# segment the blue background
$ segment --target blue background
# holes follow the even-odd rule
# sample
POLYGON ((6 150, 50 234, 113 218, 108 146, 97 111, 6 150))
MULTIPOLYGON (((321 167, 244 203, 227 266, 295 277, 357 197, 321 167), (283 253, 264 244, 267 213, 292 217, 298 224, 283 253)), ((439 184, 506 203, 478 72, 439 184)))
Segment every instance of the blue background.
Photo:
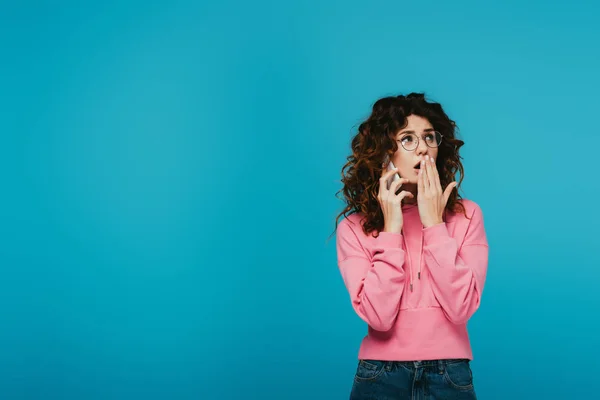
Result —
POLYGON ((0 171, 3 189, 0 201, 0 399, 346 399, 352 382, 358 347, 367 327, 353 312, 336 265, 335 239, 328 239, 342 205, 335 195, 351 137, 377 97, 422 90, 441 103, 460 128, 466 177, 461 194, 482 206, 491 249, 488 279, 481 308, 469 324, 475 358, 472 365, 480 399, 561 399, 591 396, 598 367, 598 269, 597 110, 600 87, 598 7, 574 2, 394 2, 200 2, 173 1, 163 2, 4 2, 0 11, 0 171))

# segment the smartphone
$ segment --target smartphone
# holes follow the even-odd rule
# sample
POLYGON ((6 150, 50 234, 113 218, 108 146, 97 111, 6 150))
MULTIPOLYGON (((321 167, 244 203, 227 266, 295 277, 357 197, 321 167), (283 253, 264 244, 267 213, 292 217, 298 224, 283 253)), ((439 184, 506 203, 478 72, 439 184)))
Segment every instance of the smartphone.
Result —
MULTIPOLYGON (((389 171, 395 168, 395 166, 391 160, 389 160, 389 158, 386 154, 384 161, 384 163, 387 163, 387 171, 389 171)), ((392 183, 400 179, 400 177, 398 173, 393 174, 392 183)), ((391 183, 388 183, 388 190, 391 185, 391 183)))

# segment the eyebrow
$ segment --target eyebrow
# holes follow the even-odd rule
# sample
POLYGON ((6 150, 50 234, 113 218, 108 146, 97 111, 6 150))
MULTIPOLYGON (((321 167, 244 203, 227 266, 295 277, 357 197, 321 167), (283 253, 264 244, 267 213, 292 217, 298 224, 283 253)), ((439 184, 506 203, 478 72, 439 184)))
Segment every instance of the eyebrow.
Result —
MULTIPOLYGON (((404 131, 400 132, 401 136, 403 134, 415 134, 415 131, 409 130, 404 131)), ((432 132, 436 130, 432 128, 427 128, 429 129, 425 129, 424 132, 432 132)))

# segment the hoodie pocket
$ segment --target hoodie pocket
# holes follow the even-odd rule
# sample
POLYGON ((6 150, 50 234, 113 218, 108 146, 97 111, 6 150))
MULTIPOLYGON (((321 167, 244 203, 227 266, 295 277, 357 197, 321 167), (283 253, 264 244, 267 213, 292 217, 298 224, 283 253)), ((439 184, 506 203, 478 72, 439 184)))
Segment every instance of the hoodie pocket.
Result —
POLYGON ((429 271, 426 266, 422 266, 421 278, 419 281, 419 290, 417 304, 415 304, 415 308, 422 308, 441 307, 441 306, 434 294, 432 285, 431 276, 429 271))
MULTIPOLYGON (((425 258, 423 254, 423 248, 419 249, 418 245, 414 245, 414 239, 412 245, 407 253, 410 258, 406 263, 407 273, 407 277, 403 295, 400 301, 400 310, 420 308, 424 308, 441 307, 433 291, 433 282, 429 268, 425 263, 425 258), (419 269, 418 263, 421 263, 421 268, 419 269), (422 254, 417 254, 420 249, 422 254), (411 266, 410 262, 415 264, 411 266)), ((455 237, 455 221, 446 222, 446 228, 451 237, 455 237)))

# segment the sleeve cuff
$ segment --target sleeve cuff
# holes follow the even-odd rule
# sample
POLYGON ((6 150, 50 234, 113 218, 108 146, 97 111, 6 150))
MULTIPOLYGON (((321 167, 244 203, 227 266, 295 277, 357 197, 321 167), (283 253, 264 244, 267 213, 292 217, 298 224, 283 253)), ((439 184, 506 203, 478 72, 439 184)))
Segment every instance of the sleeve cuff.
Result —
POLYGON ((423 228, 423 232, 424 238, 425 243, 430 243, 435 241, 436 239, 449 237, 449 233, 445 222, 440 223, 427 228, 423 228))
POLYGON ((401 233, 385 232, 381 231, 376 239, 379 246, 389 248, 399 248, 404 249, 404 245, 403 236, 401 233))

